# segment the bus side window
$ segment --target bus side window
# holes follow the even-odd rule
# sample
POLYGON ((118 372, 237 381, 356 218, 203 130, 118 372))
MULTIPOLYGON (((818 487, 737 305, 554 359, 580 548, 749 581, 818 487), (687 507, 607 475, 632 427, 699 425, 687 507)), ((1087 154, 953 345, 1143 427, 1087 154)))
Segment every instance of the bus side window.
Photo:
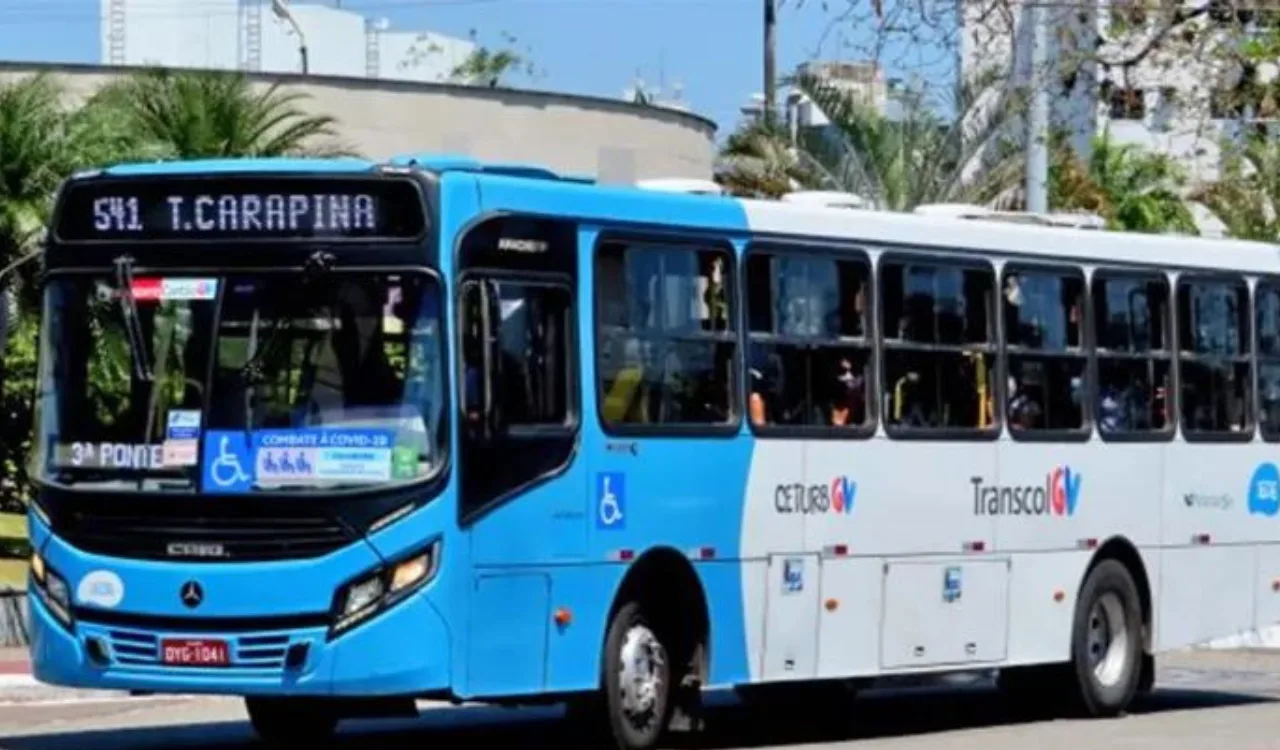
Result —
POLYGON ((1249 297, 1246 282, 1239 277, 1228 279, 1185 279, 1178 282, 1177 313, 1179 336, 1179 370, 1181 419, 1184 433, 1190 440, 1199 435, 1228 434, 1246 439, 1252 432, 1253 420, 1250 404, 1251 334, 1249 324, 1249 297))
POLYGON ((770 425, 869 431, 873 421, 868 387, 872 357, 866 322, 866 303, 870 272, 869 262, 863 254, 820 255, 782 250, 753 250, 747 254, 747 296, 750 347, 749 410, 756 428, 770 425))
POLYGON ((1001 298, 1004 315, 1008 381, 1006 385, 1005 416, 1012 434, 1033 430, 1082 430, 1086 428, 1084 395, 1087 369, 1087 354, 1081 343, 1084 276, 1081 270, 1033 269, 1005 267, 1001 298))
POLYGON ((663 424, 729 426, 737 418, 732 400, 737 344, 731 285, 733 263, 727 250, 698 245, 627 243, 609 240, 601 244, 595 261, 597 326, 596 339, 600 418, 608 426, 658 426, 663 424))
POLYGON ((881 262, 879 294, 882 319, 887 327, 897 324, 901 337, 885 339, 883 384, 886 426, 895 437, 909 438, 917 429, 974 430, 994 435, 997 424, 994 406, 994 369, 996 346, 993 299, 995 288, 994 272, 989 266, 924 259, 889 258, 881 262))
POLYGON ((1255 323, 1257 334, 1258 385, 1258 420, 1262 436, 1268 440, 1280 440, 1280 279, 1260 279, 1255 290, 1255 323))
POLYGON ((1102 435, 1165 432, 1173 427, 1168 401, 1172 361, 1172 349, 1169 333, 1169 284, 1161 274, 1100 270, 1094 276, 1093 303, 1098 383, 1095 420, 1102 435))

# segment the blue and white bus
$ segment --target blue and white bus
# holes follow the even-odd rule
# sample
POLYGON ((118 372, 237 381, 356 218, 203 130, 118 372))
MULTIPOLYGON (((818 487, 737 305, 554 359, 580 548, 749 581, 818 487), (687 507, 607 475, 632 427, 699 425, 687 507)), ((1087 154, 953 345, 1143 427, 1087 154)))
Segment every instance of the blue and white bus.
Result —
POLYGON ((72 177, 60 191, 46 247, 31 520, 34 674, 45 683, 103 689, 242 695, 261 735, 286 742, 331 733, 341 719, 413 712, 417 698, 504 703, 564 702, 626 750, 652 748, 673 723, 695 724, 703 691, 855 686, 888 675, 996 669, 1012 697, 1113 716, 1152 684, 1154 653, 1280 622, 1280 254, 1272 246, 899 214, 596 185, 536 169, 412 155, 389 161, 257 160, 125 165, 72 177))

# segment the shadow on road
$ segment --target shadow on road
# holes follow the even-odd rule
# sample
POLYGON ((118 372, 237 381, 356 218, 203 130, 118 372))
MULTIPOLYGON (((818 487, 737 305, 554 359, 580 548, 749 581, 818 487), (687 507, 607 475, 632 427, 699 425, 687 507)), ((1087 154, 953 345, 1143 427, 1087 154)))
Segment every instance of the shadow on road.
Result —
MULTIPOLYGON (((749 709, 734 703, 709 707, 706 731, 696 734, 674 734, 667 745, 678 749, 721 750, 909 736, 983 727, 998 727, 1039 720, 1011 715, 996 692, 983 688, 902 690, 864 694, 846 708, 818 713, 756 705, 749 709)), ((570 734, 560 719, 559 708, 509 710, 485 707, 427 710, 416 720, 348 722, 332 746, 341 750, 419 750, 425 746, 464 750, 471 748, 509 748, 521 750, 589 750, 591 744, 570 734)), ((0 750, 246 750, 259 747, 246 722, 228 722, 174 727, 135 728, 0 738, 0 750)), ((1268 697, 1175 688, 1161 689, 1134 706, 1133 715, 1174 711, 1201 710, 1268 702, 1268 697)))

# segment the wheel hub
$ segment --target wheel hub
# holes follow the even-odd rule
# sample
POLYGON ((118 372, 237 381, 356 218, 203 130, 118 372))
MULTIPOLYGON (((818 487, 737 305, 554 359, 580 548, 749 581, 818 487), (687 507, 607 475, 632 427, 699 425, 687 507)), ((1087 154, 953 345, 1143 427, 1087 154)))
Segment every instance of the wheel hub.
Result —
POLYGON ((633 724, 641 724, 656 712, 659 698, 663 689, 662 667, 667 663, 665 651, 655 634, 644 625, 634 625, 627 632, 622 643, 620 657, 620 677, 621 707, 624 713, 633 724))
POLYGON ((1118 596, 1108 592, 1098 599, 1091 608, 1088 621, 1088 635, 1086 643, 1088 651, 1088 663, 1101 686, 1110 687, 1118 684, 1124 675, 1131 645, 1131 637, 1124 614, 1124 608, 1118 596))

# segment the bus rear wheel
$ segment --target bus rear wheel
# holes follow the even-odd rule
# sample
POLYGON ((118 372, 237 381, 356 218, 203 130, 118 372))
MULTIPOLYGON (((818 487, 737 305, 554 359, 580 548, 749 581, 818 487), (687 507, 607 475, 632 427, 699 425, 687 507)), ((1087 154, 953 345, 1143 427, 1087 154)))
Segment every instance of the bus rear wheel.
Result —
POLYGON ((604 659, 604 701, 611 735, 619 750, 650 750, 658 745, 669 723, 672 709, 672 674, 670 650, 659 628, 648 618, 638 602, 631 601, 622 605, 612 619, 606 639, 604 659))
POLYGON ((246 708, 252 725, 259 738, 268 746, 279 747, 293 747, 326 740, 334 735, 339 721, 331 710, 327 711, 313 701, 302 699, 251 697, 245 699, 246 708))
POLYGON ((1093 568, 1086 579, 1077 602, 1072 639, 1072 660, 1079 703, 1087 714, 1100 717, 1118 715, 1128 707, 1138 690, 1143 665, 1142 614, 1137 586, 1127 568, 1117 560, 1105 559, 1093 568))

